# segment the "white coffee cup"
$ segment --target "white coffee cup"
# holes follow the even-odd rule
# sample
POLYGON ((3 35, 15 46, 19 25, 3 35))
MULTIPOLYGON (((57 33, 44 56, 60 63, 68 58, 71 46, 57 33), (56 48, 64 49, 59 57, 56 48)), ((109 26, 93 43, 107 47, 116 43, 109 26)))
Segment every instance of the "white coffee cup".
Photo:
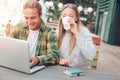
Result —
POLYGON ((71 17, 67 16, 62 18, 63 27, 65 30, 69 30, 70 28, 70 24, 68 23, 68 19, 71 17))

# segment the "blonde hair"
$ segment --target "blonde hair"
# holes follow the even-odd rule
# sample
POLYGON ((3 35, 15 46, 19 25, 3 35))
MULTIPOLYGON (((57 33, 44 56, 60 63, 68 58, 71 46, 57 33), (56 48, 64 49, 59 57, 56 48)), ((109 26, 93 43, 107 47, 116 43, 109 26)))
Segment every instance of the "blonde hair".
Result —
POLYGON ((34 8, 38 9, 38 13, 41 13, 42 11, 41 4, 36 0, 28 0, 23 7, 23 10, 27 8, 34 8))
MULTIPOLYGON (((76 20, 78 31, 80 27, 80 22, 79 13, 77 9, 77 6, 73 4, 67 4, 62 8, 61 12, 65 10, 63 9, 69 8, 73 9, 76 13, 76 14, 77 22, 76 20)), ((62 17, 63 16, 60 16, 59 23, 59 35, 58 39, 59 47, 59 49, 62 42, 62 40, 66 32, 64 28, 63 30, 62 17)), ((69 44, 69 53, 71 53, 74 47, 76 42, 76 38, 74 34, 72 32, 71 34, 71 38, 69 44)))

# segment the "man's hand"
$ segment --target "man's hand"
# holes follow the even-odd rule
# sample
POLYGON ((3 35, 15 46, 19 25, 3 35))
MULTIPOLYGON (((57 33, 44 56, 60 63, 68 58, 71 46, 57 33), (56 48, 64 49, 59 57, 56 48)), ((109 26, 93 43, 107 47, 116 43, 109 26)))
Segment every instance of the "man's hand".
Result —
POLYGON ((30 67, 32 67, 40 63, 39 59, 36 57, 30 57, 30 67))
POLYGON ((59 64, 65 66, 69 66, 70 65, 70 61, 67 59, 64 59, 60 60, 59 64))

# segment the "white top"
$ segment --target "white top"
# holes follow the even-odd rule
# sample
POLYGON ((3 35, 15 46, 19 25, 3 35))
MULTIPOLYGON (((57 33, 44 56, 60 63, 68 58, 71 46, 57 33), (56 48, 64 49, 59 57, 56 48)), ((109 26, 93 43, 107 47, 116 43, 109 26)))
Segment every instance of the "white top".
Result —
POLYGON ((34 58, 36 50, 37 42, 39 32, 39 28, 38 30, 29 30, 29 35, 27 39, 29 43, 29 50, 30 56, 33 56, 34 58))
POLYGON ((68 66, 80 66, 84 68, 88 68, 92 67, 90 65, 90 59, 91 61, 94 57, 96 53, 96 50, 92 40, 92 37, 90 31, 85 27, 81 27, 81 30, 78 36, 76 36, 76 43, 73 50, 71 54, 69 54, 69 45, 70 37, 71 37, 70 33, 66 33, 63 39, 62 43, 60 47, 60 59, 66 58, 70 60, 71 62, 72 63, 68 66))
POLYGON ((0 36, 6 36, 6 27, 1 27, 0 25, 0 36))

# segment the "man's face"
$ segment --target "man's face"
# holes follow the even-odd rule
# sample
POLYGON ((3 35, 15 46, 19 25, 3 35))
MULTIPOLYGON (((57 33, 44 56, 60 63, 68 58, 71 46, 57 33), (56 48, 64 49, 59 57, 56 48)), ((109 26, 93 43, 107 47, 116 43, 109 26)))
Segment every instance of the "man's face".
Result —
POLYGON ((27 8, 23 10, 24 17, 26 22, 28 26, 31 30, 36 30, 40 28, 40 23, 42 14, 40 12, 38 15, 38 10, 35 8, 27 8))

